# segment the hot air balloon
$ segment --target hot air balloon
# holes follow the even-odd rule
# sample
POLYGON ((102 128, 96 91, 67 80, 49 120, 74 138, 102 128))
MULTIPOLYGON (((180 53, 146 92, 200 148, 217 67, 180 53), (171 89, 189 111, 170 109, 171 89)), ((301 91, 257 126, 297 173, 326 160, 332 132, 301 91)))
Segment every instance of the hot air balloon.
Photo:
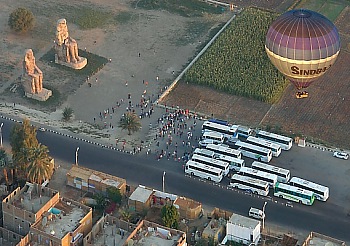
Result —
MULTIPOLYGON (((324 16, 314 11, 303 9, 299 9, 286 12, 277 18, 270 27, 267 33, 265 47, 267 54, 274 66, 292 82, 299 91, 308 86, 327 71, 334 63, 340 51, 340 39, 337 29, 333 23, 324 16)), ((308 93, 298 91, 296 95, 298 98, 303 97, 307 97, 308 93)))

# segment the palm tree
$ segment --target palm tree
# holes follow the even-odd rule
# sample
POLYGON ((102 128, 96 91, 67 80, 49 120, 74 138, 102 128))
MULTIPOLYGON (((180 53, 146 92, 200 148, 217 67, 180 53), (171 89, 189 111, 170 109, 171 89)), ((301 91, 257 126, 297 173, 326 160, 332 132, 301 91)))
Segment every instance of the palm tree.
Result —
POLYGON ((139 117, 134 113, 130 112, 128 112, 124 114, 120 120, 119 125, 123 130, 128 130, 128 135, 130 135, 134 132, 138 132, 141 126, 141 125, 139 117))
POLYGON ((68 107, 65 107, 63 111, 63 120, 68 121, 72 118, 74 112, 72 108, 68 107))
POLYGON ((48 150, 47 146, 39 144, 36 148, 25 149, 22 153, 21 158, 25 163, 24 168, 26 177, 28 181, 41 184, 44 181, 51 178, 54 169, 54 165, 51 161, 51 159, 48 154, 48 150))

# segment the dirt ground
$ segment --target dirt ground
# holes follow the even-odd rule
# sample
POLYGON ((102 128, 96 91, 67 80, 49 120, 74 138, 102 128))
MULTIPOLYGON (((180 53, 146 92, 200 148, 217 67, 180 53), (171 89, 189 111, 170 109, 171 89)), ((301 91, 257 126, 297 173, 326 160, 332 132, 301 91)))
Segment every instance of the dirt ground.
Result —
MULTIPOLYGON (((37 5, 35 1, 16 2, 9 0, 0 0, 1 13, 0 18, 0 32, 2 39, 0 46, 0 77, 2 93, 0 95, 1 102, 21 104, 28 108, 48 112, 42 123, 50 119, 58 121, 65 105, 73 108, 76 120, 89 123, 102 111, 110 107, 130 92, 140 96, 145 89, 148 95, 156 97, 162 87, 169 84, 195 54, 198 46, 206 40, 209 30, 195 31, 195 27, 208 22, 208 29, 228 20, 229 12, 219 16, 208 16, 191 19, 174 15, 163 11, 149 11, 131 8, 129 0, 59 1, 49 0, 37 5), (107 64, 92 80, 99 79, 97 83, 90 89, 83 80, 66 76, 64 72, 39 61, 39 58, 51 48, 53 44, 56 21, 60 18, 67 18, 70 33, 78 42, 80 48, 86 47, 88 51, 112 59, 112 63, 107 64), (33 48, 38 65, 44 73, 44 84, 58 89, 62 95, 59 108, 52 108, 39 104, 34 104, 23 97, 20 90, 14 93, 8 91, 11 85, 19 82, 18 78, 22 71, 22 63, 24 52, 28 48, 33 48), (125 24, 110 24, 100 28, 82 30, 68 21, 71 16, 65 16, 65 8, 80 6, 94 6, 99 9, 112 11, 115 15, 122 10, 131 13, 131 20, 125 24), (19 6, 31 9, 36 17, 36 28, 30 33, 19 35, 12 32, 7 25, 8 15, 19 6), (141 82, 149 80, 149 85, 145 87, 141 82), (130 85, 125 88, 125 81, 130 85)), ((165 99, 164 104, 177 106, 228 120, 237 123, 255 127, 261 125, 279 125, 283 131, 300 134, 330 142, 339 147, 350 148, 349 141, 346 141, 350 135, 348 118, 350 114, 349 100, 350 94, 348 87, 350 78, 347 66, 350 61, 350 54, 344 50, 349 42, 348 18, 350 11, 348 7, 335 22, 342 35, 343 49, 334 67, 322 78, 309 88, 310 98, 297 100, 293 97, 294 89, 290 86, 277 104, 271 105, 248 99, 217 92, 210 89, 186 84, 178 84, 174 91, 165 99)), ((295 1, 291 0, 247 1, 239 0, 233 2, 239 6, 253 5, 282 12, 295 1)), ((32 116, 32 120, 40 121, 43 117, 32 116)), ((142 134, 147 135, 147 131, 143 129, 142 134)), ((5 112, 11 113, 12 107, 5 112)), ((119 116, 112 120, 116 122, 119 116)))

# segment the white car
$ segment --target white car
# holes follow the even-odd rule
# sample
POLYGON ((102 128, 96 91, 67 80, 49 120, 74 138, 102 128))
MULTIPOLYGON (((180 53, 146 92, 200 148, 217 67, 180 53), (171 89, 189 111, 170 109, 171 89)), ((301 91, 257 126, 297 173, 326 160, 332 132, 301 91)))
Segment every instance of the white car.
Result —
POLYGON ((344 152, 337 152, 339 151, 333 153, 333 155, 334 157, 346 160, 349 158, 349 154, 344 152))
POLYGON ((38 131, 44 132, 47 130, 43 127, 41 127, 37 129, 40 130, 38 131))

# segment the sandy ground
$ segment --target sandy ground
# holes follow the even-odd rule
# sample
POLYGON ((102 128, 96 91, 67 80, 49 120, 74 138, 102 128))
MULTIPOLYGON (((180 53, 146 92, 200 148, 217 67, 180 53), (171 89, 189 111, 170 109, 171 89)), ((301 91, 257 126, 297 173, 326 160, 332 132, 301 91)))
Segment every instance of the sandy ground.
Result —
POLYGON ((218 16, 208 16, 201 18, 185 18, 162 11, 147 11, 136 8, 130 8, 129 1, 113 1, 109 0, 84 2, 76 1, 60 1, 60 6, 95 5, 99 8, 107 9, 117 15, 121 11, 130 13, 132 19, 126 24, 109 24, 103 27, 89 30, 81 30, 69 22, 69 16, 63 16, 59 14, 61 10, 57 13, 53 11, 56 1, 47 1, 40 7, 33 5, 34 1, 26 1, 26 3, 14 3, 8 0, 0 0, 0 6, 3 13, 0 17, 0 32, 3 38, 0 48, 1 53, 6 55, 0 57, 1 103, 0 107, 3 113, 27 118, 36 123, 48 125, 48 128, 64 128, 72 130, 80 128, 79 133, 83 127, 86 135, 105 142, 114 143, 116 138, 121 139, 126 139, 130 147, 148 137, 150 123, 156 119, 146 119, 142 121, 143 129, 131 137, 116 127, 119 120, 127 105, 127 97, 129 93, 134 104, 138 103, 143 92, 145 97, 155 101, 165 85, 169 84, 196 52, 196 47, 206 40, 209 30, 202 31, 190 30, 198 23, 211 23, 207 25, 214 27, 219 23, 227 21, 231 14, 227 12, 218 16), (40 57, 52 47, 56 20, 60 18, 67 18, 70 35, 77 40, 80 48, 104 57, 110 58, 112 62, 107 64, 103 69, 90 79, 93 83, 91 88, 81 79, 67 77, 64 72, 40 61, 40 57), (23 52, 28 48, 32 48, 36 57, 37 64, 44 74, 44 85, 56 87, 64 97, 59 107, 54 108, 43 105, 33 104, 23 97, 19 89, 15 94, 7 90, 15 83, 19 84, 18 78, 22 71, 23 52), (25 34, 16 34, 11 32, 6 24, 9 13, 15 8, 23 5, 31 10, 36 18, 36 27, 32 32, 25 34), (74 111, 75 120, 68 123, 61 122, 63 107, 71 107, 74 111), (125 103, 112 115, 101 121, 98 115, 106 110, 111 111, 122 98, 125 103), (97 130, 107 124, 107 129, 97 130), (101 139, 102 134, 107 138, 101 139), (15 102, 17 107, 12 107, 15 102))

